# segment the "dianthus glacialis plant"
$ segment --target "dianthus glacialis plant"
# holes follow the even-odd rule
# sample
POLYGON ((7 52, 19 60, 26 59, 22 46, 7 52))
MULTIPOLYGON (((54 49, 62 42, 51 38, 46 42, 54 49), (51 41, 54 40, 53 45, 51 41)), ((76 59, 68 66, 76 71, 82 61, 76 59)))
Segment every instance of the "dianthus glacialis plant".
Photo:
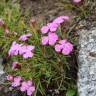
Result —
MULTIPOLYGON (((30 25, 32 26, 23 26, 24 27, 19 29, 17 25, 15 29, 20 32, 14 34, 13 35, 14 32, 11 33, 8 28, 3 20, 4 19, 0 19, 0 27, 3 29, 4 35, 4 37, 2 33, 1 37, 3 37, 0 40, 2 42, 1 40, 6 41, 0 45, 5 47, 5 52, 1 52, 5 54, 6 54, 5 56, 7 57, 6 51, 8 52, 8 66, 9 70, 6 71, 9 73, 9 74, 6 79, 10 82, 10 86, 15 89, 15 88, 19 90, 23 93, 29 96, 34 96, 34 92, 35 94, 35 96, 39 96, 54 95, 52 92, 56 91, 56 93, 60 93, 60 94, 64 93, 63 95, 65 95, 65 93, 69 87, 69 86, 71 83, 69 85, 69 81, 70 83, 71 81, 73 85, 72 79, 68 75, 68 71, 65 70, 67 69, 66 65, 70 63, 71 64, 68 60, 68 57, 70 60, 71 55, 69 56, 62 56, 64 55, 68 55, 72 52, 73 48, 73 45, 69 39, 68 41, 68 38, 63 37, 63 35, 60 37, 58 33, 58 30, 61 25, 62 28, 63 23, 64 23, 70 20, 69 16, 62 16, 58 17, 51 22, 45 25, 41 28, 41 33, 39 32, 38 31, 37 25, 34 27, 35 24, 38 24, 33 20, 31 20, 30 25), (26 31, 27 27, 28 27, 28 31, 26 32, 32 32, 32 34, 30 33, 24 34, 20 36, 21 35, 19 34, 22 30, 26 31), (70 78, 70 80, 66 78, 66 77, 70 78), (11 40, 11 37, 15 37, 13 38, 11 40), (40 35, 42 36, 40 39, 40 35), (41 39, 41 43, 39 42, 41 39), (53 53, 53 49, 55 50, 53 53), (37 28, 36 30, 33 29, 37 28), (4 34, 9 34, 7 35, 4 34), (18 38, 19 35, 20 37, 18 38), (29 39, 30 37, 30 41, 29 39), (42 47, 41 45, 42 43, 42 47), (7 48, 6 46, 7 44, 7 48), (11 68, 10 66, 11 64, 11 68)), ((75 4, 79 3, 82 0, 73 0, 71 1, 75 4)), ((12 25, 11 28, 14 28, 14 23, 11 22, 14 20, 12 20, 9 25, 12 25)), ((57 95, 59 96, 59 94, 56 94, 57 95)))
MULTIPOLYGON (((62 58, 64 59, 61 59, 67 61, 63 58, 66 58, 63 55, 69 55, 73 50, 73 44, 66 38, 62 38, 62 40, 58 34, 57 35, 58 26, 59 28, 62 23, 69 21, 69 17, 67 16, 59 16, 61 17, 57 17, 56 19, 42 27, 41 30, 42 37, 38 39, 41 40, 41 45, 40 42, 37 44, 34 43, 36 38, 34 38, 33 42, 29 43, 30 40, 27 40, 35 33, 31 34, 29 33, 21 35, 16 42, 14 39, 11 43, 11 45, 8 51, 9 58, 10 57, 12 57, 16 59, 14 60, 12 60, 11 67, 13 73, 16 72, 16 75, 9 75, 7 76, 7 80, 10 81, 11 85, 11 87, 19 89, 20 91, 25 93, 29 96, 32 96, 34 93, 36 87, 36 92, 39 91, 38 87, 43 86, 42 82, 40 81, 46 78, 47 79, 46 81, 50 79, 51 80, 51 79, 50 75, 52 75, 52 78, 59 77, 62 73, 63 75, 66 74, 62 71, 61 73, 61 70, 66 70, 62 68, 64 67, 62 66, 66 63, 62 64, 61 65, 62 61, 59 62, 58 60, 62 58), (42 51, 43 48, 40 48, 41 46, 42 43, 42 46, 51 46, 51 48, 54 48, 57 54, 55 54, 55 52, 49 53, 48 52, 49 57, 51 53, 53 57, 56 57, 50 60, 52 64, 50 65, 49 59, 48 61, 46 58, 47 56, 45 52, 44 51, 46 51, 46 49, 45 49, 42 51), (51 65, 51 67, 56 66, 58 67, 57 70, 55 67, 50 70, 49 70, 51 65), (52 72, 54 72, 54 69, 56 73, 57 72, 55 76, 54 75, 52 72), (64 54, 59 56, 61 56, 62 57, 57 56, 60 54, 57 53, 64 54), (62 69, 58 69, 59 67, 57 66, 61 66, 62 69), (34 44, 35 45, 28 45, 30 44, 34 44), (19 54, 21 56, 18 58, 19 54), (26 77, 28 78, 27 80, 25 79, 26 77), (29 79, 32 78, 32 81, 29 79), (43 52, 45 53, 43 54, 42 54, 43 52), (37 48, 36 50, 34 49, 37 48), (35 53, 33 52, 36 51, 35 53), (25 78, 22 77, 24 76, 25 78), (45 54, 46 56, 45 58, 45 54), (33 56, 33 60, 32 58, 33 56), (48 75, 49 73, 49 77, 48 75), (39 50, 41 51, 38 51, 39 50), (34 55, 35 54, 37 55, 34 55), (16 55, 16 58, 15 57, 16 55), (25 68, 22 68, 23 67, 25 68), (39 74, 41 75, 38 75, 39 74), (45 75, 42 75, 43 74, 45 75), (40 83, 40 86, 39 85, 40 83)), ((56 80, 52 81, 53 84, 57 82, 57 80, 55 81, 56 80)), ((64 77, 60 77, 59 81, 61 82, 61 79, 64 77)), ((50 80, 48 86, 49 84, 49 87, 51 82, 50 80)), ((42 89, 43 89, 43 87, 41 88, 42 89)), ((44 87, 45 88, 46 90, 46 87, 44 87)), ((55 86, 57 86, 58 84, 55 86)))
POLYGON ((60 40, 58 34, 57 35, 56 31, 60 25, 60 24, 64 23, 64 22, 69 20, 69 16, 59 16, 61 17, 57 17, 54 21, 53 19, 53 22, 49 23, 41 28, 42 37, 41 38, 41 44, 44 45, 49 45, 54 47, 56 52, 63 53, 61 54, 68 55, 72 52, 73 48, 73 44, 72 44, 66 39, 60 40))

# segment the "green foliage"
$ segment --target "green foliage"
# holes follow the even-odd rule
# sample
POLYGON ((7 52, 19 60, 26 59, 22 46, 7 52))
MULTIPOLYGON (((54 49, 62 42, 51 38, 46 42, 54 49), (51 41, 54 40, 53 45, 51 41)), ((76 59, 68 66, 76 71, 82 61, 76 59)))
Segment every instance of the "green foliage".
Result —
POLYGON ((75 86, 71 84, 71 86, 70 84, 68 90, 67 88, 66 96, 76 96, 76 87, 75 86))

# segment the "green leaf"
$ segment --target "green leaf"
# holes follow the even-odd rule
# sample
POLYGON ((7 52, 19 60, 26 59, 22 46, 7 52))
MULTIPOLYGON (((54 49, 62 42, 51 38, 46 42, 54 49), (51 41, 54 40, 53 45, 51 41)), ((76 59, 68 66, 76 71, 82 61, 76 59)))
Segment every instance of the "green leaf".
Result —
POLYGON ((66 95, 67 96, 74 96, 76 92, 74 89, 68 89, 66 95))

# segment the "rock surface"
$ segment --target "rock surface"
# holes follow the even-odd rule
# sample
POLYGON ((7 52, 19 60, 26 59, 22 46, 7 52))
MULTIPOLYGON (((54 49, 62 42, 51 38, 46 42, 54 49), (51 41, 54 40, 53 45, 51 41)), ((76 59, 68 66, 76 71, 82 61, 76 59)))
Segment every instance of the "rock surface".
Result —
POLYGON ((5 77, 4 75, 5 71, 4 73, 2 63, 3 60, 1 56, 0 57, 0 84, 3 83, 5 77))
POLYGON ((96 28, 92 28, 91 30, 84 30, 80 31, 79 35, 80 35, 79 43, 81 46, 79 53, 78 60, 79 58, 79 65, 78 80, 78 92, 79 96, 96 96, 96 28))

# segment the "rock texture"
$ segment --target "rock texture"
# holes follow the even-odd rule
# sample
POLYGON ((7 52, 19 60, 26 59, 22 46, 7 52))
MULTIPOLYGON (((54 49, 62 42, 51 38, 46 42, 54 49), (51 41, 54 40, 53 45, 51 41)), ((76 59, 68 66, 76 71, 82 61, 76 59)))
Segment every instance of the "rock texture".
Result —
POLYGON ((0 57, 0 84, 3 83, 5 77, 4 75, 5 71, 4 73, 2 63, 3 60, 1 56, 0 57))
POLYGON ((78 80, 78 92, 79 96, 96 96, 96 28, 92 28, 91 30, 83 30, 79 32, 80 37, 79 42, 79 43, 81 46, 79 53, 78 60, 79 58, 79 65, 78 80))

